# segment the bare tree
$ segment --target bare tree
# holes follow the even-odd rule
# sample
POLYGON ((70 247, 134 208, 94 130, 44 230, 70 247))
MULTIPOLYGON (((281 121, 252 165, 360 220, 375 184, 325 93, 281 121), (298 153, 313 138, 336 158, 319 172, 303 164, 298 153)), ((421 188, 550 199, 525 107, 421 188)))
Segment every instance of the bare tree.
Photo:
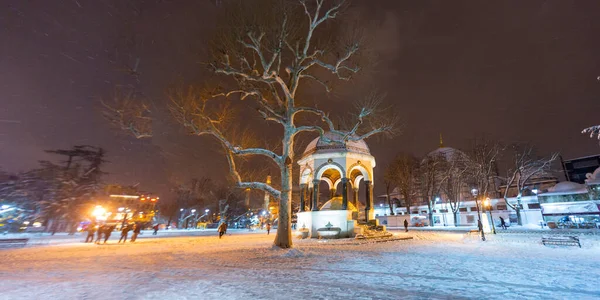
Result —
POLYGON ((412 205, 417 193, 418 188, 417 185, 417 177, 419 164, 417 158, 411 155, 402 153, 396 156, 392 163, 387 167, 384 177, 386 181, 390 181, 392 185, 397 188, 404 201, 404 205, 409 213, 412 205))
POLYGON ((536 158, 533 147, 525 145, 515 145, 513 147, 514 153, 512 159, 512 167, 507 171, 507 175, 503 179, 506 185, 503 197, 507 205, 517 212, 518 225, 522 225, 521 211, 522 207, 521 198, 524 192, 528 187, 531 180, 537 177, 549 174, 549 171, 553 162, 558 158, 559 153, 554 153, 548 158, 536 158), (508 200, 509 191, 513 185, 516 189, 517 193, 517 204, 511 204, 508 200))
POLYGON ((439 155, 425 157, 418 167, 417 172, 417 186, 422 200, 428 204, 428 217, 430 226, 434 226, 433 217, 433 212, 436 202, 436 198, 439 194, 441 187, 442 178, 440 173, 443 161, 444 163, 445 158, 439 155))
POLYGON ((480 217, 480 205, 479 199, 484 199, 490 196, 490 193, 496 193, 495 188, 495 181, 498 175, 497 172, 497 162, 504 148, 503 146, 496 142, 492 142, 484 139, 476 139, 473 143, 472 148, 467 152, 468 160, 467 162, 469 171, 468 172, 469 180, 473 188, 477 190, 477 194, 475 200, 479 219, 480 217))
POLYGON ((441 187, 447 199, 446 200, 449 205, 454 217, 454 225, 458 226, 459 211, 468 178, 468 159, 464 153, 457 151, 448 154, 442 166, 442 170, 443 178, 441 182, 441 187))
POLYGON ((371 97, 359 106, 353 126, 343 129, 338 129, 327 112, 314 106, 302 105, 297 96, 303 82, 314 81, 329 91, 330 87, 322 74, 326 72, 341 80, 348 80, 361 69, 351 60, 361 49, 360 39, 347 43, 332 43, 340 49, 329 49, 315 38, 321 29, 328 30, 327 24, 338 16, 344 5, 344 1, 331 1, 317 0, 312 3, 300 0, 298 5, 292 5, 290 1, 269 1, 258 3, 239 2, 241 9, 235 10, 228 21, 234 22, 224 29, 224 34, 220 35, 214 62, 209 65, 213 72, 235 79, 237 85, 236 89, 214 88, 200 89, 195 87, 173 89, 170 94, 172 112, 176 119, 197 136, 208 135, 217 139, 223 147, 229 166, 230 173, 238 188, 261 189, 279 200, 279 223, 274 244, 282 248, 292 247, 291 228, 291 202, 295 137, 301 132, 311 132, 320 134, 322 140, 329 143, 343 143, 361 140, 380 133, 392 132, 392 120, 377 118, 379 99, 371 97), (243 100, 253 100, 258 114, 266 121, 281 126, 280 148, 276 151, 263 147, 244 147, 231 138, 232 122, 236 118, 228 101, 235 94, 243 100), (263 182, 245 180, 238 170, 237 158, 249 156, 262 156, 279 168, 281 184, 279 189, 263 182), (321 122, 317 124, 298 124, 301 115, 313 115, 321 122), (337 137, 332 139, 325 135, 327 130, 337 137))
POLYGON ((105 119, 116 127, 129 133, 138 139, 152 137, 152 119, 150 116, 150 110, 148 105, 142 100, 140 95, 131 87, 116 87, 109 102, 104 99, 99 100, 103 107, 101 111, 105 119))
POLYGON ((386 196, 390 211, 390 215, 394 215, 393 207, 391 197, 391 192, 394 186, 391 179, 388 175, 386 169, 386 173, 384 176, 384 182, 386 190, 386 196))

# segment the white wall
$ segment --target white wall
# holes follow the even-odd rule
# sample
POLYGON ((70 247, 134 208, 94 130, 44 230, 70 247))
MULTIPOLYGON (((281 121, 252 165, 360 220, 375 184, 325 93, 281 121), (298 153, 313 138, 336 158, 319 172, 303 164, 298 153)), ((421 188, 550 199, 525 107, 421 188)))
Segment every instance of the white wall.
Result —
POLYGON ((341 228, 340 237, 349 237, 353 236, 354 229, 352 217, 352 211, 348 210, 325 210, 321 211, 299 212, 297 215, 297 229, 301 229, 303 226, 310 230, 309 236, 313 238, 318 238, 317 230, 321 228, 326 228, 325 225, 329 223, 334 227, 341 228))

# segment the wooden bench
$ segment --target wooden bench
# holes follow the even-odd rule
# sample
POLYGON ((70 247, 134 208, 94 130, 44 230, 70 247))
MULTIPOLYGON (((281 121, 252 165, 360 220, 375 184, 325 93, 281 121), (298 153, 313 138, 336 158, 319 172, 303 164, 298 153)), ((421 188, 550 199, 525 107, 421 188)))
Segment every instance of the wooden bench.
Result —
POLYGON ((542 244, 545 245, 555 245, 574 246, 578 246, 581 248, 579 237, 573 236, 562 236, 558 237, 542 237, 542 244))
POLYGON ((29 239, 27 238, 14 238, 10 239, 0 239, 0 247, 4 247, 5 245, 8 247, 14 246, 18 246, 25 247, 28 242, 29 239))

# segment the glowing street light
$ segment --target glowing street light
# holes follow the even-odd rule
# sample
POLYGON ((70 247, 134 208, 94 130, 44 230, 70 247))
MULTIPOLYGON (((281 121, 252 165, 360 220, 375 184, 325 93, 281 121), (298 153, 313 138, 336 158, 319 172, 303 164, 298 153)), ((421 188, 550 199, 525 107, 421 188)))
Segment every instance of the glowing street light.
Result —
POLYGON ((196 209, 192 209, 191 212, 192 214, 196 212, 196 209))
POLYGON ((2 204, 1 209, 7 209, 11 206, 7 205, 3 205, 2 204))
POLYGON ((182 207, 180 210, 180 212, 184 210, 182 207))
POLYGON ((209 209, 205 209, 205 213, 208 214, 210 210, 209 209))
MULTIPOLYGON (((485 235, 481 221, 481 217, 479 208, 479 204, 477 203, 478 199, 478 189, 474 188, 471 191, 472 194, 474 199, 475 199, 478 216, 478 229, 480 229, 481 233, 481 237, 482 241, 485 241, 485 235), (480 225, 481 223, 481 228, 479 227, 480 225)), ((485 202, 484 200, 484 209, 485 207, 485 202)))
POLYGON ((495 234, 496 234, 495 225, 493 219, 492 211, 493 209, 491 205, 491 203, 490 198, 486 198, 484 201, 484 205, 489 208, 489 213, 492 226, 492 233, 495 234))
POLYGON ((105 218, 106 213, 106 209, 99 205, 95 207, 92 213, 92 214, 97 220, 105 218))

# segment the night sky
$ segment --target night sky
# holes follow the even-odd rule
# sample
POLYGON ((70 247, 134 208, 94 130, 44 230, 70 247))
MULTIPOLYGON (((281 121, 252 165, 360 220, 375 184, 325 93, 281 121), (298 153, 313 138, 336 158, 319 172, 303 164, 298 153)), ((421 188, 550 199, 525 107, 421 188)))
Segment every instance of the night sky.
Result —
MULTIPOLYGON (((385 166, 397 152, 404 151, 421 156, 437 148, 440 132, 447 146, 464 149, 474 137, 483 135, 503 142, 526 141, 535 144, 543 154, 559 150, 565 159, 600 153, 598 142, 579 133, 583 128, 600 123, 600 81, 600 1, 357 1, 347 14, 362 21, 373 39, 371 47, 377 54, 378 64, 351 85, 341 84, 334 95, 322 95, 321 108, 339 109, 368 87, 387 93, 386 103, 395 105, 403 121, 403 134, 392 140, 367 140, 378 163, 376 178, 380 178, 385 166)), ((220 7, 213 1, 149 1, 93 0, 37 1, 1 0, 0 5, 0 168, 13 172, 35 167, 40 159, 58 159, 42 153, 44 149, 66 148, 79 144, 102 146, 108 151, 108 180, 129 184, 140 183, 144 189, 163 192, 173 183, 194 176, 223 178, 227 164, 210 139, 187 136, 184 130, 161 111, 165 100, 165 88, 179 78, 201 81, 205 73, 202 63, 210 60, 207 49, 220 7), (156 105, 155 137, 147 140, 136 140, 111 127, 98 113, 98 98, 109 94, 116 84, 133 84, 156 105), (140 57, 138 82, 122 71, 128 66, 133 66, 140 57)), ((382 192, 382 182, 376 180, 376 192, 382 192)), ((319 89, 310 94, 326 93, 319 89)))

